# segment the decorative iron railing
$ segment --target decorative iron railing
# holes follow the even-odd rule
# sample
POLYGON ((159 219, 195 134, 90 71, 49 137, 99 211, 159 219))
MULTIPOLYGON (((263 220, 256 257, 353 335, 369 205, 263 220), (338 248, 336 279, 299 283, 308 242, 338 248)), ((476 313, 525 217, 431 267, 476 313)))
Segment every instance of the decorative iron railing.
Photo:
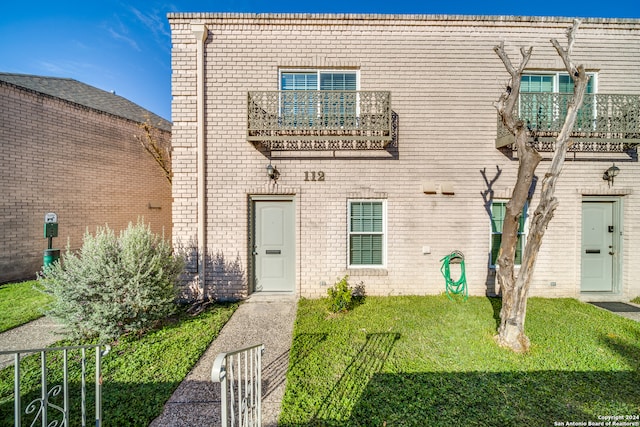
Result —
POLYGON ((87 402, 93 400, 94 404, 93 418, 89 424, 98 427, 102 426, 102 383, 101 360, 110 350, 110 346, 89 345, 85 346, 58 347, 5 351, 0 351, 0 355, 13 355, 14 383, 13 399, 14 403, 14 426, 19 427, 25 423, 30 426, 40 425, 44 427, 77 425, 86 426, 89 412, 87 402), (22 386, 22 380, 26 375, 33 376, 33 367, 29 368, 31 371, 23 376, 24 365, 31 364, 35 356, 40 358, 33 365, 39 365, 40 390, 29 390, 22 386), (95 387, 94 392, 90 393, 87 386, 93 373, 95 387), (94 358, 94 367, 89 363, 94 358), (33 355, 28 358, 23 358, 29 355, 33 355))
POLYGON ((221 383, 221 427, 261 427, 261 410, 262 388, 261 384, 262 356, 265 346, 261 344, 255 346, 231 352, 218 354, 214 362, 211 373, 212 381, 221 383))
MULTIPOLYGON (((582 106, 579 110, 571 137, 572 143, 568 151, 595 152, 622 152, 640 144, 640 95, 586 94, 582 106)), ((573 94, 549 93, 522 93, 520 97, 517 116, 525 122, 530 134, 530 143, 540 151, 552 151, 566 116, 567 106, 573 94)), ((514 143, 514 137, 504 126, 499 117, 496 143, 497 149, 514 143)))
POLYGON ((247 140, 265 145, 272 149, 350 149, 371 149, 382 148, 393 139, 393 123, 390 92, 382 91, 256 91, 248 93, 248 107, 247 140))

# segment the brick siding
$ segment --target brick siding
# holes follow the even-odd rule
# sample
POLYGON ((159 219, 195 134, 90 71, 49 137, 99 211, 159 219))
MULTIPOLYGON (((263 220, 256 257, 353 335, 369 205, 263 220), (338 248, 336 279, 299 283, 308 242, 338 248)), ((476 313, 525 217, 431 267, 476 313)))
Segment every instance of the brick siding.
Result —
MULTIPOLYGON (((248 196, 261 192, 293 194, 296 200, 296 293, 312 298, 326 295, 326 287, 347 273, 356 282, 362 281, 370 295, 436 294, 445 291, 440 259, 455 248, 465 253, 469 293, 482 296, 493 288, 493 272, 489 267, 490 222, 484 197, 508 198, 516 176, 517 161, 494 147, 497 117, 494 105, 509 78, 493 47, 503 41, 514 63, 520 60, 520 46, 535 47, 529 70, 563 70, 563 64, 548 40, 553 37, 566 44, 565 32, 572 20, 555 18, 338 15, 176 14, 169 15, 172 33, 174 182, 174 241, 192 241, 197 236, 195 86, 196 44, 190 25, 195 22, 205 23, 210 31, 205 45, 207 185, 207 233, 209 250, 239 264, 247 276, 232 287, 222 287, 211 269, 207 281, 217 295, 245 295, 251 291, 251 261, 247 244, 249 216, 248 196), (271 187, 265 172, 268 156, 246 140, 248 90, 279 90, 279 69, 318 69, 359 69, 361 90, 389 90, 399 125, 398 146, 381 152, 273 152, 272 162, 281 173, 277 188, 271 187), (383 270, 347 270, 347 199, 385 196, 388 211, 387 264, 383 270), (324 171, 325 182, 304 181, 305 171, 324 171), (436 194, 424 194, 423 182, 436 184, 436 194), (442 194, 445 184, 453 187, 455 194, 442 194), (489 189, 483 175, 490 181, 500 173, 489 189), (431 254, 423 254, 422 247, 430 246, 431 254)), ((626 154, 578 154, 569 156, 556 192, 560 203, 540 251, 531 295, 574 297, 579 296, 582 195, 622 195, 624 214, 622 297, 640 295, 640 285, 633 277, 634 266, 640 261, 639 232, 640 199, 633 189, 640 176, 640 165, 626 154), (623 169, 612 188, 608 187, 601 174, 614 161, 623 169)), ((598 92, 640 95, 640 21, 592 20, 585 21, 578 34, 573 59, 598 75, 598 92)), ((549 162, 544 160, 537 171, 539 185, 549 162)), ((535 195, 530 213, 538 204, 535 195)))
MULTIPOLYGON (((57 212, 59 222, 58 237, 53 239, 53 248, 76 250, 82 245, 82 237, 86 230, 94 234, 97 226, 107 225, 117 231, 142 217, 156 233, 164 233, 168 239, 171 234, 171 189, 160 168, 134 137, 143 134, 137 123, 35 92, 0 82, 0 139, 2 146, 0 161, 0 239, 3 247, 0 253, 0 283, 15 280, 33 278, 41 268, 47 241, 43 236, 44 213, 57 212)), ((170 141, 170 132, 160 130, 159 138, 170 141)))

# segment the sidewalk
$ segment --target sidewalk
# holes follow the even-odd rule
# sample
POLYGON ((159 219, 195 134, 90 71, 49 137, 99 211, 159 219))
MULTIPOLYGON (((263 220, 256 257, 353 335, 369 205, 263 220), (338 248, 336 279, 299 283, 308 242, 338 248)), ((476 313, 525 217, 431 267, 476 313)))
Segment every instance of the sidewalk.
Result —
POLYGON ((211 369, 215 358, 219 353, 232 351, 259 344, 265 344, 263 359, 263 380, 262 423, 263 427, 276 427, 280 409, 280 405, 285 389, 285 379, 296 311, 297 301, 294 295, 270 294, 253 294, 249 299, 243 302, 193 369, 178 387, 164 407, 164 412, 149 425, 153 427, 166 427, 216 426, 220 425, 220 385, 211 382, 211 369))
MULTIPOLYGON (((42 317, 36 320, 2 333, 0 333, 0 350, 6 351, 43 348, 48 346, 63 338, 59 333, 60 327, 50 318, 46 317, 42 317)), ((0 369, 12 364, 14 359, 12 355, 0 355, 0 369)))
MULTIPOLYGON (((220 385, 211 382, 211 370, 214 360, 219 353, 232 351, 259 344, 265 345, 262 363, 263 390, 262 415, 264 427, 275 427, 280 410, 280 405, 284 392, 289 353, 297 307, 297 300, 294 295, 283 294, 253 294, 249 299, 243 302, 223 328, 220 334, 209 347, 196 365, 179 386, 165 405, 163 413, 149 425, 155 427, 220 426, 220 385)), ((0 334, 0 349, 7 350, 42 348, 52 344, 63 337, 56 333, 61 329, 51 319, 45 317, 0 334)), ((12 356, 0 356, 0 369, 14 362, 12 356)))

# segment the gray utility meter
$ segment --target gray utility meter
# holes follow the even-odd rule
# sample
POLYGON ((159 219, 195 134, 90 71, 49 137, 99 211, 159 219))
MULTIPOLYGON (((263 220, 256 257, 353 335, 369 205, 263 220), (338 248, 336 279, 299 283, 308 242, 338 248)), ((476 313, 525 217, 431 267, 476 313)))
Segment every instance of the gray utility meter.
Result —
POLYGON ((52 249, 52 239, 58 236, 58 218, 56 213, 51 212, 45 214, 44 223, 44 237, 48 239, 48 248, 44 252, 44 257, 43 261, 44 267, 46 267, 59 259, 60 253, 60 249, 52 249))

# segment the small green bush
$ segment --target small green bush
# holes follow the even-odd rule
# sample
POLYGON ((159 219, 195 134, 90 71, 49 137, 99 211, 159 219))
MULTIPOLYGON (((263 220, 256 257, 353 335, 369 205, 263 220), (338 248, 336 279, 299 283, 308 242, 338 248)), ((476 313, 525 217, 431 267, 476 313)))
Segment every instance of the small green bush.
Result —
POLYGON ((87 231, 84 236, 83 246, 76 255, 68 247, 61 260, 46 267, 41 273, 39 279, 45 291, 52 294, 55 299, 48 314, 61 320, 74 338, 98 337, 102 340, 110 340, 129 332, 139 331, 153 325, 156 321, 166 318, 174 312, 177 293, 176 283, 184 265, 183 258, 173 255, 171 245, 161 237, 152 233, 150 227, 140 221, 135 225, 131 224, 117 236, 109 227, 99 227, 94 236, 87 231))
POLYGON ((350 310, 360 303, 361 303, 365 296, 363 283, 361 283, 355 287, 350 286, 348 282, 348 276, 345 276, 327 290, 329 298, 328 299, 328 308, 332 313, 345 312, 350 310))

